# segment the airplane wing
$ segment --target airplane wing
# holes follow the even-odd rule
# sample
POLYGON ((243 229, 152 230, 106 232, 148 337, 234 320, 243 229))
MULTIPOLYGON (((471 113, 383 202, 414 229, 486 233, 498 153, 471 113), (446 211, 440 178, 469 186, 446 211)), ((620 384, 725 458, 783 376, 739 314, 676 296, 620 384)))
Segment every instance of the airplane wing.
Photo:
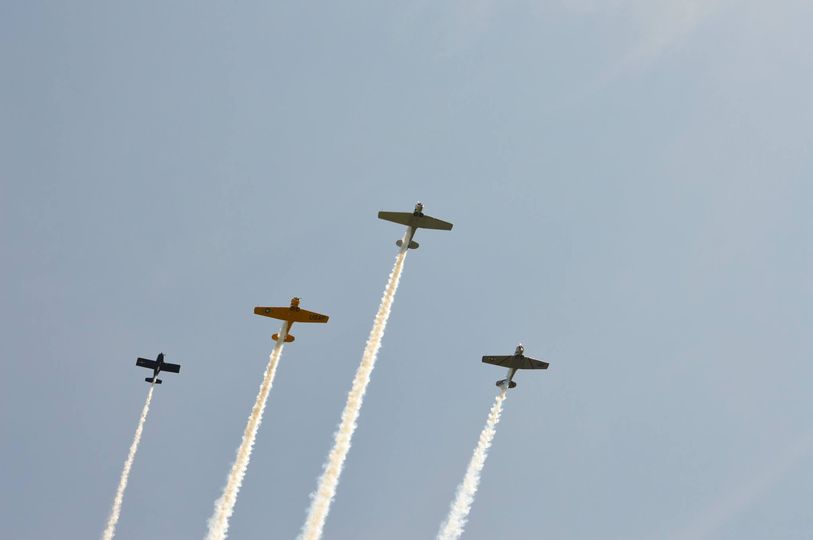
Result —
POLYGON ((538 360, 531 358, 523 356, 523 360, 529 365, 523 369, 548 369, 550 363, 543 361, 538 360))
POLYGON ((178 373, 179 373, 181 365, 169 363, 164 362, 161 371, 165 372, 178 373))
POLYGON ((428 216, 417 216, 416 219, 417 223, 415 226, 422 228, 445 230, 452 230, 453 224, 439 219, 428 216))
POLYGON ((292 322, 311 323, 327 323, 329 316, 302 309, 296 310, 286 307, 254 307, 255 314, 292 322))
POLYGON ((306 323, 327 323, 329 316, 306 310, 302 309, 290 311, 290 316, 293 318, 287 319, 295 322, 306 323))
POLYGON ((377 218, 409 226, 412 224, 412 220, 415 216, 410 212, 392 212, 380 211, 377 218))
POLYGON ((158 365, 157 361, 142 358, 138 358, 136 364, 137 366, 146 368, 151 369, 155 369, 158 365))
POLYGON ((522 356, 512 356, 482 356, 482 362, 509 368, 520 369, 548 369, 549 363, 522 356))
POLYGON ((254 307, 254 313, 258 315, 284 320, 289 320, 288 316, 291 311, 289 307, 254 307))
POLYGON ((392 212, 380 211, 378 214, 379 219, 381 219, 412 227, 421 228, 445 230, 451 230, 453 226, 451 223, 435 218, 428 216, 415 215, 409 212, 392 212))

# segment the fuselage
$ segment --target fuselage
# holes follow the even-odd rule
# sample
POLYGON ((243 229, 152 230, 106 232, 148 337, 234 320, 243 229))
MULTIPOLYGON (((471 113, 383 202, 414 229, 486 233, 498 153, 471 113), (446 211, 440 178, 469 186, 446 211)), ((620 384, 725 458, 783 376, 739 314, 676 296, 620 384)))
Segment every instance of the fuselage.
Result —
POLYGON ((409 244, 413 239, 414 235, 416 231, 416 228, 412 226, 408 226, 410 227, 407 227, 406 240, 405 244, 409 245, 409 244))
MULTIPOLYGON (((407 227, 406 240, 406 245, 408 245, 413 239, 416 230, 415 226, 411 225, 407 227)), ((423 217, 424 215, 422 211, 423 210, 423 206, 421 202, 417 202, 415 208, 413 212, 413 216, 418 217, 423 217)))
POLYGON ((154 377, 157 377, 161 370, 163 366, 164 362, 164 354, 160 352, 156 360, 157 364, 155 368, 154 369, 154 377))
MULTIPOLYGON (((513 382, 513 378, 517 371, 517 368, 508 368, 507 378, 497 382, 498 387, 503 385, 512 388, 516 386, 516 383, 513 382)), ((515 350, 514 357, 522 357, 524 353, 524 347, 522 344, 518 344, 515 350)))

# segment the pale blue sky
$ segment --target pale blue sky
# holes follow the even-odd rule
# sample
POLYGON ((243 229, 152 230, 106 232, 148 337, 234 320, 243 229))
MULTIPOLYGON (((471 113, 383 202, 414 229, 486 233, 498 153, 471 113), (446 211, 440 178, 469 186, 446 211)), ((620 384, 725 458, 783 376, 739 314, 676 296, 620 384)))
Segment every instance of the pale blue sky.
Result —
POLYGON ((5 366, 0 391, 0 537, 17 539, 92 538, 101 534, 147 387, 134 359, 163 352, 184 367, 157 390, 125 498, 117 539, 202 539, 252 405, 278 325, 251 314, 254 305, 284 305, 297 294, 305 307, 331 315, 328 326, 298 327, 296 342, 286 347, 231 526, 233 539, 294 538, 302 523, 397 249, 401 228, 375 219, 377 210, 408 210, 420 199, 429 214, 455 223, 453 232, 419 231, 420 250, 410 253, 325 538, 342 540, 434 538, 461 477, 504 371, 479 363, 482 354, 507 354, 522 340, 529 354, 552 363, 548 372, 520 373, 507 402, 464 539, 809 539, 813 534, 809 505, 813 492, 812 394, 813 253, 811 249, 813 44, 809 2, 586 0, 482 2, 213 3, 5 2, 0 10, 0 235, 3 275, 0 287, 0 348, 5 366))

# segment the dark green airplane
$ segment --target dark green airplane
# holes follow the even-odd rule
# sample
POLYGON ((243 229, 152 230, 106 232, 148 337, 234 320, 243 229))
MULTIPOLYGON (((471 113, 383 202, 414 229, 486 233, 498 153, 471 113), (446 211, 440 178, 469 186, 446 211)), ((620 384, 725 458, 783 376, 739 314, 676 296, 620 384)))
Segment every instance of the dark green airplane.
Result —
MULTIPOLYGON (((451 230, 454 224, 422 214, 423 207, 422 203, 418 202, 413 212, 391 212, 381 211, 377 214, 379 219, 385 220, 405 225, 409 228, 406 237, 408 249, 417 249, 420 245, 412 239, 415 233, 418 228, 424 228, 442 230, 451 230)), ((395 244, 401 248, 403 242, 399 239, 395 244)))
POLYGON ((510 388, 514 388, 518 385, 512 379, 518 369, 548 369, 549 363, 524 356, 524 348, 520 343, 516 348, 514 355, 506 356, 482 356, 482 362, 495 365, 506 367, 508 368, 508 378, 497 381, 496 384, 499 387, 506 385, 510 388))

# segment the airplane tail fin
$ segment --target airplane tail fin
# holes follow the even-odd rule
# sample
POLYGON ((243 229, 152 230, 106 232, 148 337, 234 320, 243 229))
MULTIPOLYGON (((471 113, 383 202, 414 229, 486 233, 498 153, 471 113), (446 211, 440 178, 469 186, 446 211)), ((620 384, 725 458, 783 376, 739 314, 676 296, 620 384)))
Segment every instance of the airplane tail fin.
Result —
POLYGON ((162 380, 160 379, 156 379, 148 377, 149 378, 145 378, 145 381, 149 383, 162 384, 162 380))
MULTIPOLYGON (((416 242, 411 240, 408 245, 408 249, 417 249, 420 245, 416 242)), ((403 244, 401 239, 400 241, 400 239, 396 241, 396 245, 400 248, 403 244)))
MULTIPOLYGON (((291 334, 287 334, 285 340, 286 344, 294 341, 295 337, 291 334)), ((279 334, 274 334, 273 333, 272 338, 274 341, 278 341, 279 337, 279 334)))
POLYGON ((517 385, 517 383, 513 381, 508 381, 505 379, 496 382, 496 386, 501 387, 508 383, 508 388, 511 389, 515 388, 517 385))

